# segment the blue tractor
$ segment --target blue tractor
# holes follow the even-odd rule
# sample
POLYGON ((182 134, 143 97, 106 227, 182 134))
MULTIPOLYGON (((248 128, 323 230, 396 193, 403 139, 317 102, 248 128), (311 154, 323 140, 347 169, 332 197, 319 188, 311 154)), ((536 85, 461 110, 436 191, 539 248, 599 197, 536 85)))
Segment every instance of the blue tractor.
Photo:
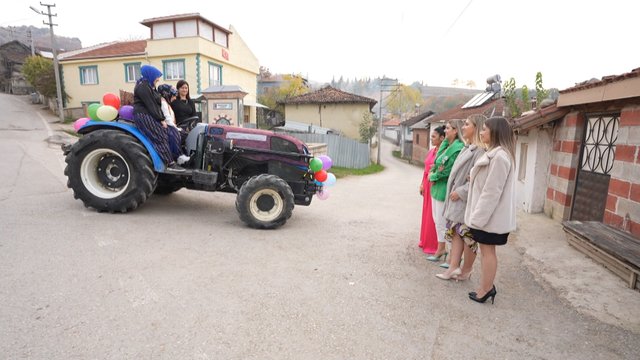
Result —
POLYGON ((120 120, 109 122, 89 121, 77 131, 82 136, 74 145, 63 147, 66 158, 65 174, 68 179, 67 186, 73 190, 74 197, 97 211, 126 213, 139 207, 153 194, 166 195, 184 188, 205 191, 218 191, 236 194, 236 208, 242 221, 252 228, 272 229, 283 225, 292 214, 294 205, 309 205, 314 194, 321 189, 309 168, 309 162, 313 157, 304 143, 293 137, 264 130, 235 127, 227 125, 194 123, 184 140, 183 146, 186 153, 190 155, 190 161, 183 165, 188 171, 178 174, 165 172, 165 165, 148 139, 131 122, 120 120))

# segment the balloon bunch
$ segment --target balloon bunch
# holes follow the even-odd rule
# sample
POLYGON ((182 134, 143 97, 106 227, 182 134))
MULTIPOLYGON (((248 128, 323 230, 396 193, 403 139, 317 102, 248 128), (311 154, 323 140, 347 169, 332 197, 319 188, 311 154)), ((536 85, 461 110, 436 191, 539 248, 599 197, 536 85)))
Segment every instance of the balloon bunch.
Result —
POLYGON ((329 195, 328 191, 325 187, 334 185, 336 182, 336 178, 334 174, 326 171, 330 169, 333 164, 332 160, 329 156, 321 155, 310 160, 309 165, 310 170, 314 172, 314 178, 316 184, 323 187, 315 194, 320 200, 324 200, 328 199, 329 195))
POLYGON ((112 93, 106 93, 102 99, 102 104, 96 103, 90 104, 87 109, 88 117, 79 118, 74 122, 73 126, 76 132, 90 120, 99 121, 111 121, 119 117, 131 121, 133 120, 133 107, 130 105, 121 106, 120 98, 116 95, 112 93))

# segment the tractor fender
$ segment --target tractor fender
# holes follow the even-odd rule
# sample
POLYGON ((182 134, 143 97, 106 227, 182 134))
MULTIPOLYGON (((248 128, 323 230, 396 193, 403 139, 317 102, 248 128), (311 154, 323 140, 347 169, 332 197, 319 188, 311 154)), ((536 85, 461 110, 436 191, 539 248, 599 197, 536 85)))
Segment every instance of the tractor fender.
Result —
POLYGON ((78 130, 78 134, 87 134, 100 129, 114 129, 114 128, 132 135, 146 148, 152 160, 155 172, 163 172, 165 169, 165 165, 161 158, 153 146, 150 140, 143 134, 140 131, 137 127, 126 123, 118 122, 109 122, 90 120, 78 130))

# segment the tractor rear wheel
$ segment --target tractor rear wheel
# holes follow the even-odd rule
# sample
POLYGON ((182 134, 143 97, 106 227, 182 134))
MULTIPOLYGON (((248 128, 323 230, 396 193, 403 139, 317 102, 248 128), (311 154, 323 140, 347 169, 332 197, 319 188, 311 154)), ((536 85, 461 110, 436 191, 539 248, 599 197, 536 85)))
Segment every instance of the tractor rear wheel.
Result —
POLYGON ((267 229, 273 229, 285 224, 288 218, 290 218, 294 207, 294 195, 289 185, 282 179, 274 175, 262 174, 249 179, 243 184, 238 193, 236 200, 236 208, 239 213, 240 219, 252 228, 267 229))
POLYGON ((73 190, 75 199, 81 199, 86 207, 91 207, 99 211, 118 212, 124 213, 135 209, 146 201, 153 191, 157 176, 153 169, 153 164, 145 147, 129 134, 116 130, 97 130, 84 136, 75 144, 71 148, 65 159, 67 165, 64 172, 68 179, 67 186, 73 190))

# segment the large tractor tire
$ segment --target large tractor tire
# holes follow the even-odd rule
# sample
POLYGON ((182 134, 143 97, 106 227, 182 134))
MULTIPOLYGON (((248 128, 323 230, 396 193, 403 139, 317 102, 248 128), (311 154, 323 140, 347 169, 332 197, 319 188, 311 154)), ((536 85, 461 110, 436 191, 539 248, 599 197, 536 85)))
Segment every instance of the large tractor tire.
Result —
POLYGON ((236 208, 242 221, 252 228, 265 229, 273 229, 281 226, 285 224, 287 219, 291 217, 294 206, 294 195, 289 185, 282 179, 274 175, 264 174, 252 177, 243 184, 238 193, 236 200, 236 208))
POLYGON ((84 136, 75 144, 71 148, 65 159, 67 165, 64 172, 68 179, 67 186, 73 190, 75 198, 82 200, 85 206, 93 208, 99 211, 118 212, 124 213, 135 209, 146 201, 153 191, 157 176, 153 169, 153 164, 145 147, 129 134, 115 130, 97 130, 84 136))

